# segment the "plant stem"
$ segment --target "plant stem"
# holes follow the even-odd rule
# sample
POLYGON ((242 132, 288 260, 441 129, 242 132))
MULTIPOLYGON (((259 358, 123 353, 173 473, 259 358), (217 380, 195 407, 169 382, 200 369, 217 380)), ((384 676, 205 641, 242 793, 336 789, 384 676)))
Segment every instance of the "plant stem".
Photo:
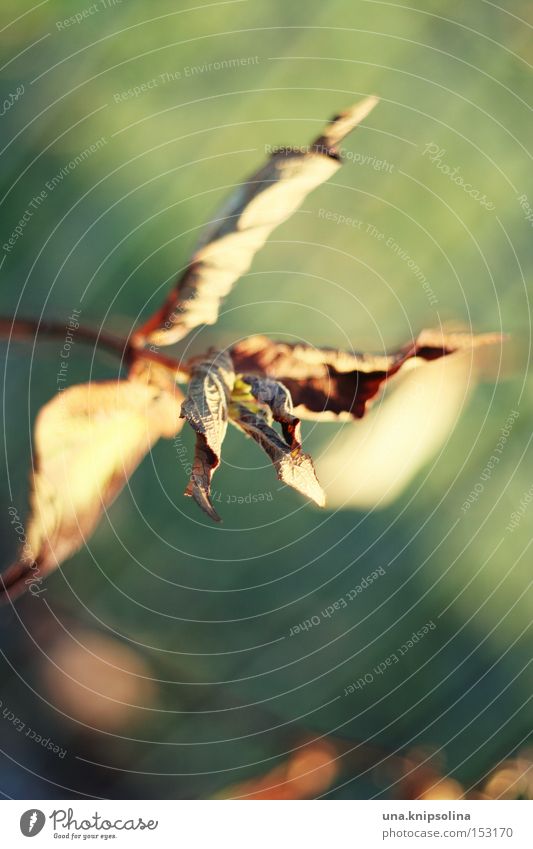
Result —
MULTIPOLYGON (((140 347, 134 340, 119 337, 91 328, 80 325, 75 329, 76 337, 79 341, 105 349, 111 352, 121 359, 125 364, 130 365, 134 359, 141 358, 156 362, 173 372, 178 380, 188 380, 188 373, 186 368, 177 361, 151 350, 140 347)), ((64 338, 68 330, 68 324, 53 321, 17 318, 0 317, 0 337, 21 341, 32 341, 37 337, 64 338)))
MULTIPOLYGON (((64 323, 42 320, 0 317, 0 336, 19 341, 31 341, 37 336, 43 335, 54 338, 56 337, 63 338, 68 331, 68 326, 64 323)), ((126 356, 129 345, 127 340, 80 325, 75 331, 77 337, 83 342, 95 344, 122 356, 126 356)))

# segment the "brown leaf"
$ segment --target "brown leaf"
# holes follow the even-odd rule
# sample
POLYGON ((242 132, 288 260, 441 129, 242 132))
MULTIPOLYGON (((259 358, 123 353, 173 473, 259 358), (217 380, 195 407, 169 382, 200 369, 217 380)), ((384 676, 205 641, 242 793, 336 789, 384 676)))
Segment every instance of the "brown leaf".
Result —
POLYGON ((325 506, 325 496, 318 482, 311 457, 302 451, 299 443, 294 447, 285 443, 272 427, 268 423, 265 413, 259 409, 256 413, 243 404, 232 404, 232 422, 258 443, 268 455, 274 465, 279 480, 312 500, 320 506, 325 506))
POLYGON ((376 106, 377 98, 369 97, 332 120, 322 135, 305 150, 283 148, 276 151, 266 165, 239 186, 215 217, 213 223, 207 228, 186 269, 160 310, 149 319, 136 335, 137 341, 147 341, 157 345, 168 345, 179 341, 192 329, 201 324, 215 324, 221 301, 230 291, 235 282, 249 269, 255 254, 263 245, 273 230, 292 215, 311 191, 335 173, 341 164, 336 145, 376 106))
POLYGON ((369 403, 379 392, 383 384, 408 364, 412 366, 477 346, 502 343, 500 334, 484 334, 477 337, 467 333, 445 333, 439 330, 424 330, 416 339, 393 353, 376 355, 342 351, 305 345, 274 342, 263 336, 250 337, 231 348, 236 370, 270 377, 280 381, 286 386, 292 397, 296 414, 301 418, 312 419, 333 420, 361 418, 365 413, 369 403))
POLYGON ((143 457, 160 437, 173 437, 180 428, 180 392, 172 383, 172 391, 136 379, 85 384, 72 387, 61 392, 43 407, 37 417, 34 432, 34 465, 31 478, 30 514, 27 524, 25 544, 18 560, 0 578, 0 600, 13 599, 29 587, 36 594, 44 577, 80 548, 93 531, 106 507, 113 501, 143 457))
POLYGON ((291 449, 301 447, 300 426, 300 420, 294 416, 292 399, 289 390, 280 382, 270 378, 245 375, 242 379, 250 385, 252 394, 259 403, 266 404, 271 411, 275 421, 281 424, 284 437, 291 449))
MULTIPOLYGON (((317 465, 317 471, 327 494, 328 504, 332 509, 357 509, 362 510, 386 507, 399 496, 426 463, 441 450, 453 430, 478 379, 477 370, 473 369, 469 352, 465 351, 401 373, 385 387, 380 399, 357 426, 343 424, 326 427, 317 465)), ((432 477, 427 482, 431 490, 432 477)))
POLYGON ((197 434, 192 472, 185 494, 192 497, 205 512, 215 521, 221 521, 209 498, 212 475, 220 463, 221 447, 227 428, 229 401, 235 378, 231 357, 227 352, 211 351, 207 357, 196 364, 192 371, 187 397, 182 406, 181 416, 186 418, 197 434))

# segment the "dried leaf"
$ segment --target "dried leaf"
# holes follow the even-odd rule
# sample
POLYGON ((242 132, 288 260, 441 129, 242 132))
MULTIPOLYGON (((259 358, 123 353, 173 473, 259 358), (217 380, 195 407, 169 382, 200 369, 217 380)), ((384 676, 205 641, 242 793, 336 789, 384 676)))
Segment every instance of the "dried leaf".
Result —
POLYGON ((348 352, 299 344, 274 342, 263 336, 250 337, 234 346, 231 352, 236 370, 270 377, 283 382, 292 396, 295 412, 300 418, 328 420, 349 420, 363 417, 369 403, 377 395, 384 383, 405 367, 413 367, 427 361, 450 355, 456 351, 472 349, 478 346, 500 344, 503 338, 498 334, 487 334, 476 336, 466 333, 445 333, 440 330, 424 330, 417 338, 396 352, 378 355, 348 352))
POLYGON ((151 317, 136 335, 137 339, 159 345, 168 345, 179 341, 192 329, 201 324, 215 324, 221 301, 230 291, 235 282, 249 269, 255 254, 263 245, 273 230, 292 215, 311 191, 334 174, 340 166, 341 162, 336 146, 376 105, 378 99, 370 97, 333 119, 320 137, 305 150, 285 148, 276 151, 267 164, 240 186, 224 205, 202 237, 185 271, 159 311, 151 317))
POLYGON ((246 375, 242 379, 250 385, 252 396, 260 403, 268 406, 272 413, 273 419, 281 425, 284 438, 291 449, 301 447, 300 426, 300 420, 294 416, 292 399, 289 391, 281 382, 265 377, 258 377, 246 375))
POLYGON ((366 417, 355 427, 343 423, 341 433, 332 433, 330 428, 316 467, 328 496, 328 505, 335 509, 357 509, 384 508, 398 497, 424 465, 441 449, 453 430, 476 380, 468 352, 430 362, 423 368, 409 370, 386 387, 382 397, 366 417))
POLYGON ((311 457, 302 451, 300 446, 293 447, 285 442, 268 423, 265 413, 261 410, 254 412, 242 404, 232 404, 232 422, 258 443, 268 455, 276 469, 278 479, 321 506, 325 506, 325 496, 318 482, 311 457))
POLYGON ((113 501, 143 457, 159 437, 173 437, 181 427, 179 391, 173 383, 171 391, 137 379, 85 384, 72 387, 61 392, 42 408, 36 419, 34 441, 34 465, 31 481, 30 514, 26 531, 26 543, 18 560, 0 578, 0 599, 13 599, 29 587, 33 591, 39 588, 42 579, 82 546, 93 531, 106 507, 113 501))
POLYGON ((185 494, 192 497, 205 512, 215 521, 221 521, 209 498, 212 475, 220 463, 221 447, 227 428, 229 401, 235 378, 231 358, 227 352, 211 351, 208 357, 197 363, 192 370, 187 397, 182 406, 181 416, 186 418, 197 434, 192 472, 185 494))

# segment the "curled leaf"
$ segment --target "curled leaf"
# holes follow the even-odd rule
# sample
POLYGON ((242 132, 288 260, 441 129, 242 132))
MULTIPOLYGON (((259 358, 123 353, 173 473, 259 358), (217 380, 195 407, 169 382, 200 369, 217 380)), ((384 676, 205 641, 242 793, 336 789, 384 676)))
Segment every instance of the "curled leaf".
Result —
MULTIPOLYGON (((317 464, 318 471, 327 493, 329 505, 334 508, 357 509, 384 508, 400 495, 421 469, 443 446, 455 427, 470 393, 478 379, 467 352, 427 363, 426 367, 409 370, 386 387, 380 401, 356 427, 341 425, 342 433, 332 434, 328 427, 327 442, 317 464)), ((431 479, 426 482, 431 486, 431 479)))
POLYGON ((85 384, 72 387, 61 392, 43 407, 37 417, 34 433, 34 463, 31 478, 30 513, 26 530, 26 542, 17 561, 0 578, 0 600, 14 599, 28 588, 37 595, 42 579, 80 548, 96 527, 103 511, 113 501, 143 457, 160 437, 173 437, 180 428, 180 392, 171 381, 166 388, 136 379, 85 384))
POLYGON ((137 341, 146 341, 158 345, 168 345, 179 341, 192 329, 201 324, 215 324, 221 301, 230 291, 235 282, 249 269, 255 254, 263 245, 273 230, 292 215, 310 192, 333 175, 342 164, 336 146, 376 105, 377 99, 370 96, 332 120, 323 133, 306 149, 281 148, 276 151, 266 165, 239 186, 215 217, 214 221, 203 235, 185 271, 161 307, 136 334, 137 341))
POLYGON ((325 505, 325 496, 318 482, 311 457, 302 451, 299 443, 294 447, 284 441, 269 424, 265 413, 262 409, 254 412, 242 404, 232 404, 232 422, 260 445, 273 463, 279 480, 309 498, 322 507, 325 505))
POLYGON ((210 500, 210 486, 213 473, 220 464, 221 448, 227 429, 229 401, 235 378, 231 357, 227 352, 211 351, 208 357, 198 362, 193 368, 187 396, 182 406, 181 416, 185 417, 196 433, 195 453, 191 475, 185 494, 192 497, 205 512, 215 521, 221 521, 210 500))
POLYGON ((245 376, 244 380, 250 385, 252 395, 260 404, 266 404, 271 411, 274 421, 280 423, 285 440, 292 449, 301 447, 300 426, 300 420, 293 414, 293 403, 289 390, 280 382, 271 378, 251 376, 245 376))
POLYGON ((263 336, 250 337, 231 348, 236 370, 269 377, 281 381, 291 393, 295 411, 300 418, 330 420, 350 420, 364 416, 368 405, 377 395, 385 382, 407 366, 413 367, 422 363, 480 346, 500 344, 503 338, 498 334, 484 334, 477 336, 462 332, 446 333, 440 330, 425 330, 412 342, 389 354, 365 354, 325 348, 317 348, 302 344, 290 344, 272 341, 263 336))

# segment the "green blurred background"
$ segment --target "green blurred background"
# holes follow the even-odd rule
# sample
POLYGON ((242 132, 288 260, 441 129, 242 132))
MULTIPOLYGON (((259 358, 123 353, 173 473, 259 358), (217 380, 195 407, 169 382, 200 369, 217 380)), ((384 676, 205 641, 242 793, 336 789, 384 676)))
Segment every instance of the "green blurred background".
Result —
MULTIPOLYGON (((529 356, 532 232, 521 196, 531 202, 531 5, 517 0, 498 6, 483 0, 398 3, 367 0, 295 3, 259 0, 205 4, 44 2, 35 6, 4 0, 1 83, 4 114, 1 118, 2 246, 39 192, 47 192, 10 252, 1 248, 1 313, 65 320, 77 308, 86 324, 121 333, 154 310, 190 254, 200 229, 230 188, 263 162, 266 145, 307 143, 330 116, 364 95, 377 93, 383 101, 345 145, 349 155, 343 170, 306 200, 300 212, 275 232, 227 301, 217 328, 203 328, 192 343, 195 351, 258 332, 327 345, 377 351, 403 343, 420 329, 448 322, 511 334, 518 348, 502 379, 475 387, 442 450, 385 509, 318 511, 281 487, 255 447, 232 430, 214 485, 225 524, 213 527, 183 495, 186 477, 172 442, 161 442, 139 468, 86 547, 48 581, 44 604, 30 598, 1 613, 0 740, 0 792, 11 797, 205 798, 273 768, 306 739, 330 735, 355 752, 342 758, 328 799, 402 795, 392 774, 372 768, 377 752, 434 751, 440 770, 469 788, 527 744, 531 727, 531 508, 512 533, 505 529, 532 484, 529 356), (290 638, 290 628, 333 603, 380 566, 386 573, 352 603, 308 631, 290 638), (429 620, 437 626, 383 675, 346 698, 344 688, 384 660, 429 620), (466 514, 460 508, 475 487, 513 409, 518 412, 497 467, 466 514), (488 209, 466 193, 423 152, 429 144, 495 207, 488 209), (434 297, 430 299, 405 259, 386 247, 367 225, 394 239, 424 272, 434 297), (9 712, 66 751, 61 758, 15 728, 9 712), (361 229, 324 220, 323 209, 361 220, 361 229), (231 496, 267 493, 263 502, 231 504, 231 496), (98 147, 71 169, 69 163, 100 140, 98 147), (51 191, 45 185, 64 169, 68 172, 51 191)), ((41 341, 37 346, 5 345, 3 486, 0 515, 3 566, 14 556, 17 544, 7 508, 26 511, 31 428, 36 412, 56 391, 60 343, 41 341)), ((78 345, 72 351, 68 384, 116 375, 110 356, 78 345)), ((347 436, 346 424, 306 425, 307 448, 318 457, 347 436)))

